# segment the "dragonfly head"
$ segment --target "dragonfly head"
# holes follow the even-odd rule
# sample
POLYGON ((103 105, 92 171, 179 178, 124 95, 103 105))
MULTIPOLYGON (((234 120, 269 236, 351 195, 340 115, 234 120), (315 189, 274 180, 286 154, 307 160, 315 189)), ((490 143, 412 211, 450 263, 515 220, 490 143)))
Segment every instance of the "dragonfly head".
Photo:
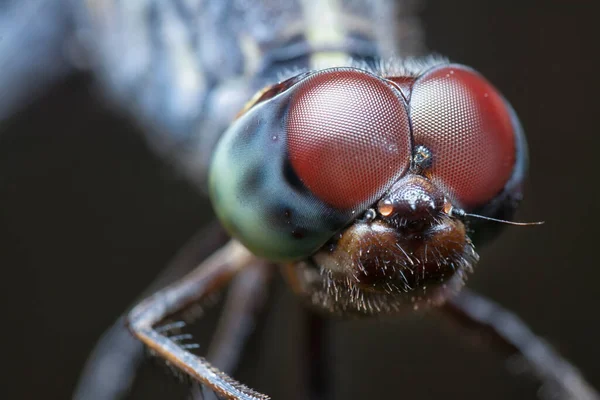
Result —
POLYGON ((476 72, 461 65, 438 63, 387 74, 376 73, 356 68, 334 68, 302 74, 263 90, 249 104, 220 140, 213 158, 210 177, 211 198, 217 214, 230 233, 257 255, 285 265, 293 287, 314 305, 327 311, 362 314, 398 311, 408 305, 412 307, 439 303, 462 286, 466 274, 478 261, 472 239, 488 238, 496 232, 492 224, 465 222, 465 213, 474 212, 488 217, 509 218, 518 203, 527 162, 525 139, 514 111, 494 87, 476 72))
POLYGON ((324 246, 309 258, 289 266, 287 271, 298 292, 310 296, 311 302, 320 308, 335 312, 366 314, 399 311, 408 306, 417 307, 441 304, 450 294, 457 292, 463 286, 466 272, 471 272, 479 258, 468 235, 465 223, 451 214, 452 205, 440 189, 423 176, 409 173, 395 183, 377 204, 336 235, 324 246), (335 292, 361 294, 355 298, 351 296, 334 296, 335 292))

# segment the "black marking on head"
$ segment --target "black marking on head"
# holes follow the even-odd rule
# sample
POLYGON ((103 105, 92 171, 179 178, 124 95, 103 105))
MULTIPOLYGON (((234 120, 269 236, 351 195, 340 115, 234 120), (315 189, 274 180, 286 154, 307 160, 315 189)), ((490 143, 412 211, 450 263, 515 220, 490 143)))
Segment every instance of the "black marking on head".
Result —
POLYGON ((299 227, 295 227, 291 232, 292 236, 296 239, 302 239, 306 236, 307 230, 303 228, 299 227))
POLYGON ((259 192, 261 187, 264 186, 265 178, 264 170, 257 167, 249 169, 246 173, 242 180, 242 185, 241 192, 247 194, 253 194, 259 192))
POLYGON ((298 192, 303 193, 309 193, 309 189, 305 186, 296 173, 293 168, 289 161, 289 157, 285 157, 283 164, 283 177, 285 181, 290 187, 298 192))
POLYGON ((279 227, 277 229, 281 232, 291 232, 291 234, 294 238, 299 239, 306 237, 310 232, 310 230, 299 226, 298 215, 293 207, 287 204, 279 202, 269 204, 269 208, 270 212, 266 213, 271 221, 271 225, 279 227))

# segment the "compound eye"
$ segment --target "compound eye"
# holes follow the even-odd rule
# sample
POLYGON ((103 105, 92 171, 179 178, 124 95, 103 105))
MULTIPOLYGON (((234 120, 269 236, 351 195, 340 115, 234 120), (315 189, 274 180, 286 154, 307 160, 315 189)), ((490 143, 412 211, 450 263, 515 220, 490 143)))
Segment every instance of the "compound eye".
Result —
POLYGON ((363 71, 345 68, 325 70, 315 74, 299 83, 291 100, 286 125, 289 159, 294 170, 305 186, 319 199, 338 209, 354 209, 374 202, 399 177, 407 170, 410 164, 411 145, 409 123, 405 102, 399 92, 380 79, 363 71))
POLYGON ((490 83, 477 73, 461 66, 445 66, 429 72, 415 82, 412 93, 410 105, 415 145, 422 145, 430 149, 432 154, 432 164, 429 173, 432 180, 442 187, 464 207, 471 208, 485 204, 498 195, 502 190, 511 176, 515 165, 516 151, 515 131, 510 107, 499 93, 490 83))

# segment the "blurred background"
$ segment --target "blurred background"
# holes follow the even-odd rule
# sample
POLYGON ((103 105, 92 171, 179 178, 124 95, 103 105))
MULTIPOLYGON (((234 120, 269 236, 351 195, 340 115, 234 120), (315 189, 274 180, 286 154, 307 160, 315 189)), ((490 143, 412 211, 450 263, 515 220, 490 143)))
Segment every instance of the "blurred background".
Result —
MULTIPOLYGON (((70 399, 84 362, 100 335, 136 298, 187 239, 211 218, 211 206, 168 165, 151 152, 137 128, 105 104, 92 77, 81 73, 63 80, 0 126, 0 230, 2 374, 1 397, 13 399, 70 399)), ((508 227, 500 238, 481 252, 482 259, 468 285, 514 311, 578 367, 595 387, 600 389, 599 346, 600 267, 594 248, 598 235, 598 150, 600 146, 597 122, 598 66, 590 54, 597 49, 597 22, 591 1, 525 1, 519 2, 464 0, 442 1, 429 0, 421 11, 428 48, 479 70, 503 92, 518 112, 529 139, 531 164, 525 200, 516 218, 523 221, 545 220, 543 227, 508 227)), ((333 321, 326 331, 329 338, 330 378, 337 399, 401 398, 524 399, 535 399, 537 384, 526 376, 516 377, 507 371, 503 357, 481 346, 476 346, 432 317, 411 315, 382 321, 333 321)), ((236 376, 245 383, 278 399, 294 399, 300 381, 301 306, 277 277, 258 334, 252 337, 245 361, 236 376)), ((147 362, 130 398, 141 399, 186 398, 187 386, 168 376, 164 369, 147 362)))

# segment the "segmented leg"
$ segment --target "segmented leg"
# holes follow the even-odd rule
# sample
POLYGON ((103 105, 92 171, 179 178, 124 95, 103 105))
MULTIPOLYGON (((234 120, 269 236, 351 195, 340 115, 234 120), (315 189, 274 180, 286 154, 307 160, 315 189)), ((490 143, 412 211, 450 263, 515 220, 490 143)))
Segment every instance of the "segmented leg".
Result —
POLYGON ((270 398, 245 386, 231 378, 210 364, 203 358, 194 355, 158 331, 154 326, 166 318, 201 300, 207 296, 222 288, 241 270, 251 266, 266 266, 265 262, 257 258, 236 241, 231 241, 201 264, 193 271, 181 280, 149 297, 133 309, 129 315, 130 328, 134 335, 159 356, 163 358, 172 365, 204 384, 221 396, 227 399, 240 400, 264 400, 270 398))
MULTIPOLYGON (((81 375, 73 397, 76 400, 113 400, 123 398, 133 383, 137 369, 144 358, 144 346, 132 336, 127 327, 125 316, 121 316, 101 337, 88 359, 81 375)), ((161 274, 149 285, 140 298, 146 297, 186 274, 226 242, 228 238, 219 223, 215 222, 210 224, 195 235, 179 251, 161 274)))
MULTIPOLYGON (((238 364, 246 340, 253 330, 258 313, 262 310, 266 297, 266 292, 271 270, 259 264, 244 269, 235 277, 230 287, 220 320, 207 354, 207 358, 213 366, 229 374, 233 373, 238 364)), ((216 399, 213 393, 204 392, 204 400, 216 399)))
POLYGON ((215 367, 228 372, 232 371, 237 366, 243 345, 248 335, 252 332, 257 313, 262 309, 266 296, 265 290, 270 276, 270 269, 260 268, 246 268, 237 275, 231 285, 218 327, 214 334, 214 338, 210 345, 207 357, 215 367))
POLYGON ((445 315, 450 317, 462 327, 487 335, 490 339, 492 345, 510 353, 519 354, 528 363, 536 377, 542 381, 542 396, 553 399, 574 400, 599 400, 600 396, 575 367, 561 356, 548 344, 541 338, 535 335, 519 317, 492 301, 467 289, 463 289, 459 295, 449 301, 441 310, 445 315))

